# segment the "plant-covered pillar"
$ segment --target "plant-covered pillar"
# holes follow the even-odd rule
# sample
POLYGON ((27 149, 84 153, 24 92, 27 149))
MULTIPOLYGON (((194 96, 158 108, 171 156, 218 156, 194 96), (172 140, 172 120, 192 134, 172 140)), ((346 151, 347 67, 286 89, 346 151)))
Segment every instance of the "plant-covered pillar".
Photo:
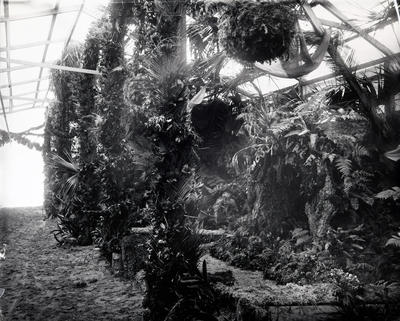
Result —
POLYGON ((125 38, 132 13, 132 3, 113 2, 108 8, 107 15, 103 20, 102 31, 98 39, 101 49, 99 57, 98 69, 100 73, 98 80, 99 91, 95 98, 96 104, 96 111, 98 139, 98 162, 97 173, 101 190, 100 205, 102 209, 99 227, 101 235, 101 244, 105 255, 110 257, 112 252, 118 252, 123 233, 127 232, 126 223, 128 216, 132 214, 135 205, 132 200, 134 196, 132 192, 137 177, 132 176, 132 152, 127 148, 125 127, 123 125, 123 117, 126 113, 127 107, 123 97, 123 89, 126 76, 126 67, 124 54, 125 38))
POLYGON ((127 29, 127 21, 132 13, 132 4, 128 3, 115 3, 110 4, 109 15, 104 23, 104 29, 99 40, 101 48, 99 63, 99 72, 100 70, 99 84, 100 90, 96 98, 97 106, 96 105, 97 112, 101 119, 99 141, 105 152, 111 156, 121 154, 122 140, 124 137, 124 130, 121 125, 121 117, 123 109, 126 108, 123 98, 123 85, 125 80, 124 61, 124 39, 127 29))
MULTIPOLYGON (((76 111, 78 103, 77 90, 80 79, 80 75, 69 71, 53 70, 51 74, 51 80, 57 100, 50 106, 46 116, 43 153, 43 157, 45 165, 45 196, 44 205, 45 211, 48 216, 54 216, 57 212, 57 205, 59 201, 55 195, 58 189, 56 176, 60 175, 54 167, 51 160, 53 155, 57 155, 62 158, 68 159, 73 155, 72 146, 76 134, 72 125, 76 118, 76 111)), ((80 46, 69 46, 64 51, 61 58, 57 64, 71 67, 80 67, 80 46)))
POLYGON ((141 68, 141 63, 136 62, 138 67, 136 79, 149 79, 143 90, 148 92, 145 100, 149 106, 147 124, 148 134, 155 146, 154 151, 156 171, 154 176, 153 199, 154 211, 152 217, 153 230, 148 259, 145 270, 146 274, 147 291, 144 304, 146 311, 145 320, 191 320, 196 313, 202 313, 205 309, 204 288, 197 269, 200 252, 196 240, 185 223, 185 210, 179 195, 179 190, 191 173, 193 149, 195 142, 194 135, 191 130, 187 107, 188 99, 188 68, 185 63, 186 42, 184 33, 185 25, 185 4, 181 1, 145 1, 144 7, 139 0, 136 14, 139 24, 139 38, 136 49, 141 52, 136 56, 143 58, 142 62, 145 68, 141 68))
MULTIPOLYGON (((94 126, 93 114, 95 111, 95 97, 97 93, 96 86, 96 76, 89 74, 82 74, 78 90, 79 90, 78 128, 79 156, 79 163, 83 165, 91 162, 94 158, 96 154, 96 141, 91 131, 94 126)), ((82 57, 82 65, 84 69, 96 70, 98 65, 100 48, 98 37, 98 25, 90 30, 84 45, 82 57)), ((101 25, 101 19, 98 24, 101 25)))

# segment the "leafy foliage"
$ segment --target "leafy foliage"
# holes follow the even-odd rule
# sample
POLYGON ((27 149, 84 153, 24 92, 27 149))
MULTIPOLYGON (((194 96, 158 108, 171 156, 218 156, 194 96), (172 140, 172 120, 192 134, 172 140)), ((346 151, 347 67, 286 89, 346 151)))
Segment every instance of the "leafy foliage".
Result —
POLYGON ((277 58, 288 54, 289 47, 294 36, 295 32, 296 15, 293 4, 264 2, 255 3, 250 1, 236 1, 229 5, 223 17, 223 21, 220 27, 220 33, 221 43, 228 54, 236 58, 249 62, 269 62, 277 58))
MULTIPOLYGON (((248 79, 250 71, 246 69, 237 77, 228 82, 219 76, 228 54, 244 61, 269 61, 286 55, 296 29, 296 7, 290 2, 260 2, 188 1, 188 12, 194 18, 188 30, 194 61, 190 65, 184 62, 186 46, 179 35, 184 11, 181 1, 134 1, 128 3, 114 2, 91 30, 84 46, 67 53, 60 63, 100 70, 97 80, 91 75, 70 76, 63 72, 53 73, 59 103, 53 106, 46 127, 47 134, 45 147, 54 215, 59 219, 58 240, 63 235, 72 236, 80 245, 95 242, 101 246, 105 255, 120 251, 120 241, 133 227, 151 224, 154 230, 149 244, 145 278, 148 286, 145 302, 146 320, 215 320, 214 294, 207 280, 206 266, 199 272, 200 241, 194 230, 198 228, 226 228, 232 235, 213 244, 211 253, 238 267, 262 270, 265 276, 281 283, 296 282, 334 281, 350 293, 357 280, 396 277, 397 249, 396 220, 393 214, 398 207, 398 182, 391 175, 396 169, 382 162, 383 149, 376 146, 376 126, 386 130, 396 123, 378 121, 374 111, 366 112, 357 100, 340 101, 342 88, 318 92, 303 100, 298 96, 273 95, 247 99, 234 88, 248 79), (134 41, 132 58, 125 52, 124 41, 134 41), (127 28, 131 22, 136 28, 127 28)), ((356 78, 363 90, 376 99, 373 83, 356 78)), ((397 157, 396 149, 387 155, 397 157)))
POLYGON ((390 189, 385 190, 378 193, 375 197, 381 199, 387 199, 391 198, 396 201, 397 200, 400 198, 400 187, 396 186, 395 186, 390 189))
POLYGON ((389 245, 396 247, 400 247, 400 233, 397 233, 397 235, 393 235, 386 243, 385 246, 391 246, 389 245))

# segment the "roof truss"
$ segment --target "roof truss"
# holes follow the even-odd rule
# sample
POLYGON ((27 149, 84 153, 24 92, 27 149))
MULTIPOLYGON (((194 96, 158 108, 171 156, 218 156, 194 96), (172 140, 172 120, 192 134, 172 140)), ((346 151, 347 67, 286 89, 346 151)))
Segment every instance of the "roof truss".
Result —
MULTIPOLYGON (((59 5, 60 0, 56 0, 56 3, 53 9, 36 12, 30 12, 26 14, 18 15, 10 15, 9 5, 14 2, 7 0, 0 0, 4 10, 4 16, 0 16, 0 26, 3 25, 5 32, 5 44, 0 49, 0 53, 5 53, 5 56, 0 56, 0 62, 5 63, 0 70, 0 77, 5 76, 1 79, 8 79, 0 84, 0 89, 8 89, 8 95, 1 95, 2 101, 2 112, 5 113, 34 108, 43 107, 49 100, 47 99, 50 87, 43 88, 42 82, 49 79, 43 75, 45 69, 53 69, 74 72, 78 72, 98 75, 97 70, 91 70, 58 65, 47 61, 47 55, 50 46, 56 43, 64 42, 64 49, 68 46, 71 40, 80 17, 82 13, 96 17, 96 14, 92 14, 89 8, 85 8, 85 0, 81 0, 80 4, 61 7, 59 5), (15 45, 11 42, 10 37, 12 33, 10 29, 10 22, 26 20, 42 17, 51 17, 46 40, 34 41, 15 45), (66 34, 66 38, 53 39, 53 31, 58 15, 76 12, 76 16, 71 29, 66 34), (14 59, 12 51, 22 49, 28 49, 43 46, 43 51, 42 58, 39 62, 20 59, 14 59), (38 67, 38 75, 33 79, 18 81, 13 81, 13 71, 22 70, 33 67, 38 67), (21 93, 15 94, 15 87, 32 83, 36 83, 34 91, 29 90, 21 93), (15 106, 15 101, 21 102, 15 106), (39 95, 44 91, 46 95, 39 95), (31 107, 23 108, 30 105, 31 107)), ((354 33, 343 41, 347 42, 361 36, 369 42, 384 54, 388 58, 392 57, 392 52, 369 34, 372 32, 394 22, 391 20, 385 21, 365 29, 362 29, 358 27, 333 5, 333 1, 323 0, 315 0, 311 2, 309 7, 319 4, 338 18, 340 22, 323 19, 319 19, 321 25, 341 30, 354 32, 354 33)), ((301 85, 305 85, 335 77, 333 73, 307 81, 300 81, 301 85)), ((354 67, 356 69, 361 69, 366 68, 380 64, 386 57, 354 67)), ((254 73, 250 78, 254 79, 260 75, 254 73)), ((61 0, 65 2, 69 0, 61 0)))
POLYGON ((42 83, 50 78, 44 75, 44 69, 54 69, 75 72, 98 74, 96 70, 88 70, 58 65, 47 61, 47 56, 50 46, 56 43, 64 42, 64 49, 68 46, 72 38, 81 15, 84 10, 85 4, 85 0, 81 0, 81 4, 60 8, 60 0, 55 0, 55 5, 53 9, 19 15, 10 15, 9 5, 14 3, 7 0, 0 0, 0 8, 3 7, 4 15, 0 17, 0 26, 4 26, 6 33, 5 41, 0 49, 0 53, 6 53, 5 57, 0 55, 0 62, 6 63, 4 67, 0 69, 0 79, 2 79, 0 86, 0 94, 2 89, 8 89, 7 95, 2 95, 2 113, 8 113, 21 110, 26 110, 30 108, 21 108, 31 105, 31 108, 45 107, 45 103, 49 101, 47 98, 50 90, 50 86, 44 89, 42 83), (29 42, 20 44, 12 44, 10 40, 10 22, 16 21, 27 20, 34 18, 46 17, 51 16, 49 27, 46 40, 29 42), (53 33, 58 15, 76 12, 72 27, 66 34, 66 38, 53 39, 53 33), (30 50, 30 48, 43 46, 43 52, 40 62, 28 61, 21 59, 13 59, 12 51, 22 49, 30 50), (34 67, 38 67, 38 74, 36 78, 19 81, 14 81, 13 76, 13 71, 21 70, 34 67), (19 86, 28 85, 36 83, 34 91, 29 90, 25 92, 16 94, 14 92, 14 87, 19 86), (15 105, 15 101, 21 102, 15 105), (44 96, 39 94, 45 92, 44 96))

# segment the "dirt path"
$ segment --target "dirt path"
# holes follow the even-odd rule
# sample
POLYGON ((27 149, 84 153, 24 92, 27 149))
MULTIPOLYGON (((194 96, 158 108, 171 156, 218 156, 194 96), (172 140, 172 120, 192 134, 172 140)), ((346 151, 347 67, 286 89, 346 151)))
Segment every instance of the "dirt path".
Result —
POLYGON ((56 225, 51 221, 44 221, 41 208, 29 208, 7 209, 2 208, 0 212, 0 249, 3 242, 8 245, 6 259, 0 262, 0 288, 5 288, 5 294, 0 300, 1 307, 6 320, 69 321, 77 320, 86 321, 140 320, 142 296, 140 292, 132 283, 114 278, 106 268, 106 263, 99 259, 99 253, 92 247, 63 248, 57 247, 56 242, 50 232, 56 225))

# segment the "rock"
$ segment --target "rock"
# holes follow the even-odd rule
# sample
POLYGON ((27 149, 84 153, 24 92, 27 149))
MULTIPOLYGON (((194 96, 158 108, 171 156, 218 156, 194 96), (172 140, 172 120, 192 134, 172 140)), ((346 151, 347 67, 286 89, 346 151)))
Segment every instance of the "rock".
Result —
POLYGON ((87 283, 86 282, 82 280, 79 280, 74 282, 74 287, 79 288, 83 288, 87 286, 87 283))
POLYGON ((211 273, 213 274, 208 273, 208 281, 211 283, 216 283, 218 282, 227 285, 233 285, 234 283, 234 279, 232 271, 228 270, 229 271, 222 271, 211 273))
POLYGON ((198 230, 197 234, 201 237, 201 240, 205 243, 216 241, 224 237, 228 237, 229 236, 225 230, 220 228, 221 229, 216 230, 212 230, 202 229, 198 230))
POLYGON ((135 285, 139 288, 142 293, 145 293, 147 289, 145 278, 145 272, 144 270, 140 270, 140 271, 136 273, 135 278, 135 285))
POLYGON ((250 302, 245 299, 242 298, 238 300, 236 310, 236 320, 239 321, 268 321, 272 320, 268 311, 260 307, 251 304, 251 302, 250 302))
MULTIPOLYGON (((235 316, 236 321, 264 321, 268 320, 289 321, 324 321, 340 319, 340 305, 335 294, 335 287, 328 283, 321 283, 302 285, 291 283, 280 285, 273 281, 265 279, 260 271, 249 271, 230 266, 224 262, 205 254, 202 260, 206 260, 209 278, 210 282, 213 275, 225 275, 231 274, 235 282, 225 283, 216 279, 211 282, 219 300, 219 306, 223 309, 229 309, 235 316)), ((384 289, 376 285, 370 285, 367 289, 364 297, 370 308, 380 316, 387 306, 397 312, 399 308, 396 303, 400 302, 400 290, 396 286, 386 291, 386 300, 382 303, 382 294, 384 289)))
POLYGON ((112 252, 112 258, 111 267, 114 274, 118 274, 122 272, 123 268, 122 263, 122 257, 120 253, 118 253, 114 252, 113 254, 112 252))
POLYGON ((143 228, 133 228, 131 231, 132 234, 123 238, 121 242, 122 267, 124 271, 124 275, 129 278, 134 278, 137 272, 138 272, 144 268, 145 263, 147 255, 147 242, 150 236, 152 231, 152 227, 147 227, 143 228))

